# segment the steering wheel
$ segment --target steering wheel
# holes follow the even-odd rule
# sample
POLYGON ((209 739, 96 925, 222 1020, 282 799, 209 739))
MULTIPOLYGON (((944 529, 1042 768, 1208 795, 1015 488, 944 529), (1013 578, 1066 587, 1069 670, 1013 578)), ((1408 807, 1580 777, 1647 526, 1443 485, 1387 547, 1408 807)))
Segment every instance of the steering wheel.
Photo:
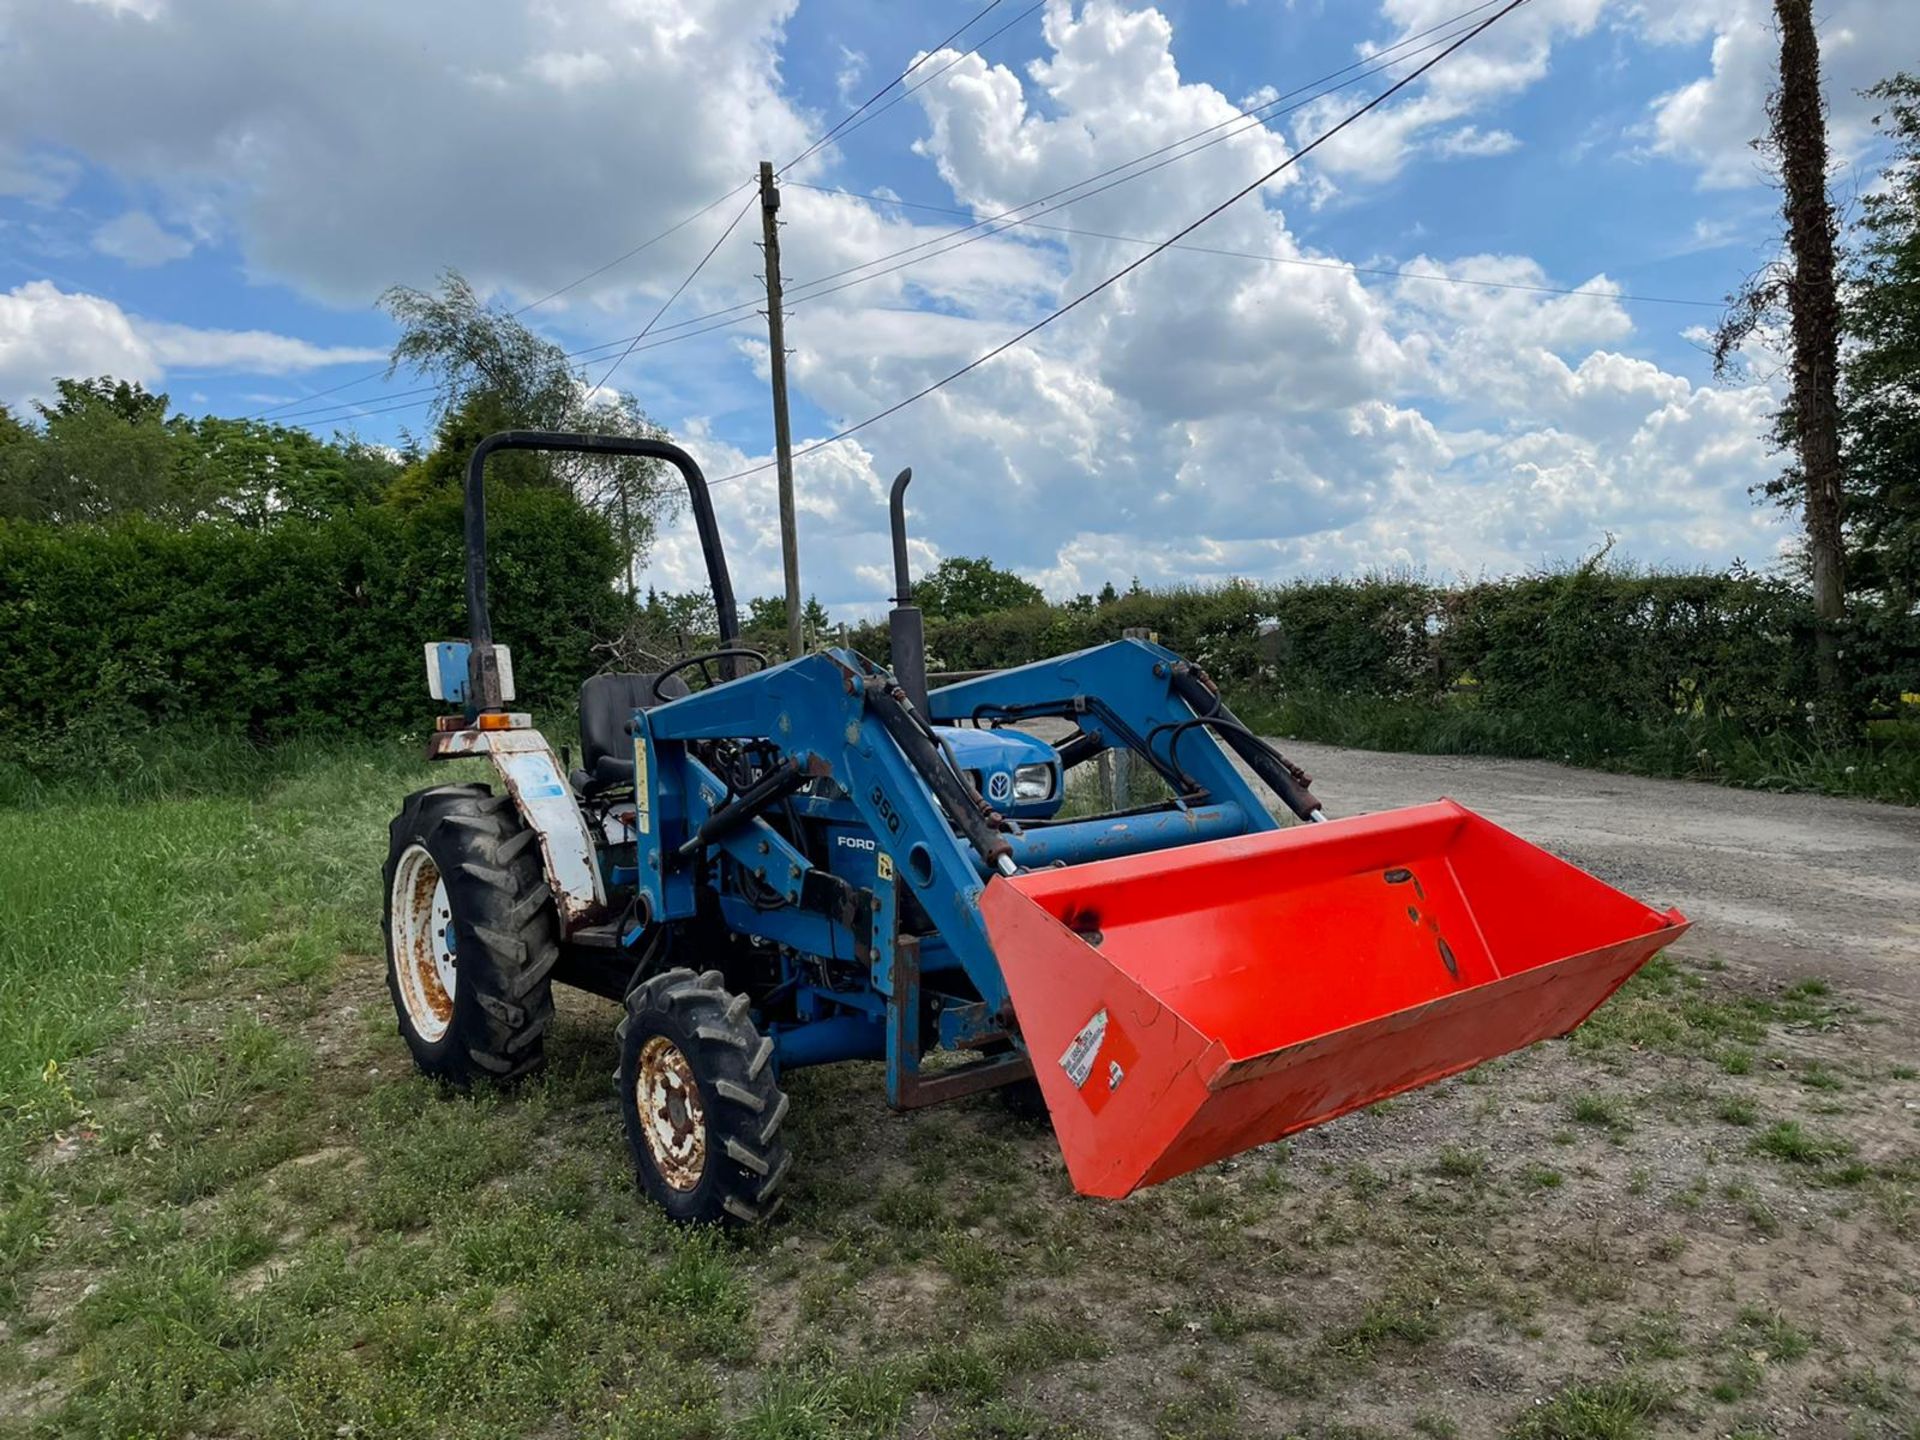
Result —
POLYGON ((655 702, 664 703, 673 698, 662 693, 663 685, 669 678, 689 669, 698 668, 703 678, 703 690, 725 682, 708 667, 723 660, 751 660, 756 671, 766 668, 770 662, 765 654, 749 647, 734 646, 701 653, 679 660, 657 674, 652 681, 652 694, 655 702))

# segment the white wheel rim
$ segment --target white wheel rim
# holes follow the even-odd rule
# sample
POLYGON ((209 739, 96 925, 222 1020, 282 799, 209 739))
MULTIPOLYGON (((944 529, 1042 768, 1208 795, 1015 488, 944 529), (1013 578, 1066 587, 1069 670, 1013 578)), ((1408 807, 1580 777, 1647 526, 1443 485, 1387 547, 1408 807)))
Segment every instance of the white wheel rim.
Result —
POLYGON ((422 1040, 437 1041, 445 1035, 451 1022, 456 981, 456 942, 445 881, 424 846, 415 844, 404 853, 396 869, 391 900, 392 926, 392 958, 398 991, 409 1022, 422 1040))
POLYGON ((698 1188, 706 1162, 706 1122, 698 1085, 686 1055, 664 1035, 649 1036, 641 1049, 635 1069, 635 1101, 644 1140, 655 1166, 667 1184, 683 1192, 698 1188))

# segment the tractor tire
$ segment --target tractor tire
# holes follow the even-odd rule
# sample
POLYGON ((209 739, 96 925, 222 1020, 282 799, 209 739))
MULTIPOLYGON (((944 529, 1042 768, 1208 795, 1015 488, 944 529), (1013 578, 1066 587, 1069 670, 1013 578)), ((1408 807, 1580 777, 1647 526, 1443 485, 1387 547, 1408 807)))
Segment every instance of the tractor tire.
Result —
POLYGON ((674 968, 635 987, 619 1029, 620 1063, 617 1076, 623 1122, 640 1187, 674 1220, 686 1223, 754 1224, 767 1220, 777 1210, 791 1158, 779 1134, 790 1103, 773 1079, 773 1040, 761 1036, 749 1016, 748 997, 727 992, 721 972, 674 968))
POLYGON ((534 831, 526 827, 510 798, 475 784, 436 787, 409 795, 390 827, 390 855, 383 869, 388 983, 401 1033, 419 1070, 464 1088, 476 1080, 512 1081, 541 1067, 544 1037, 553 1017, 550 974, 560 955, 558 919, 534 831))

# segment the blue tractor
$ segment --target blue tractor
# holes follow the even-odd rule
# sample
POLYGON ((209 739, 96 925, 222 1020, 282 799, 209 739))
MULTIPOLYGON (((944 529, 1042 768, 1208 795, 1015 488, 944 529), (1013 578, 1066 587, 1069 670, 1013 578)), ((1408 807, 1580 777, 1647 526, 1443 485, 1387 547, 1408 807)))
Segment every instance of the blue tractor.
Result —
POLYGON ((500 783, 441 785, 409 796, 393 822, 385 878, 388 975, 400 1030, 420 1070, 458 1084, 522 1077, 540 1066, 557 982, 620 1002, 617 1095, 639 1185, 676 1220, 758 1222, 774 1212, 790 1173, 783 1077, 800 1066, 861 1059, 884 1063, 886 1099, 899 1110, 1036 1080, 1076 1187, 1115 1197, 1571 1027, 1683 927, 1449 802, 1329 823, 1303 774, 1237 720, 1203 671, 1153 642, 1126 640, 927 691, 918 613, 908 601, 901 476, 892 495, 897 591, 890 670, 843 648, 775 664, 739 642, 734 597, 705 482, 692 458, 666 441, 505 431, 477 447, 465 482, 469 638, 425 647, 431 693, 459 709, 437 723, 429 756, 490 761, 500 783), (581 688, 577 769, 514 710, 511 654, 493 641, 486 594, 485 460, 513 448, 659 459, 685 478, 718 615, 719 646, 650 674, 601 674, 581 688), (1070 819, 1061 814, 1071 772, 1118 752, 1159 788, 1153 802, 1070 819))

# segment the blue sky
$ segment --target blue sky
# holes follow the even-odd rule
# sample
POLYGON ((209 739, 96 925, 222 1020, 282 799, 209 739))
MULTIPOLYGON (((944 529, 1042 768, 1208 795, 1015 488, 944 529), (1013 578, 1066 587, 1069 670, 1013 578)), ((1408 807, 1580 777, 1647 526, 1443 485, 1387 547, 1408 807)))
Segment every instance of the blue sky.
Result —
MULTIPOLYGON (((1609 534, 1651 563, 1769 561, 1789 537, 1746 493, 1772 466, 1758 435, 1771 400, 1763 354, 1750 384, 1716 384, 1696 333, 1717 311, 1615 298, 1618 294, 1715 301, 1770 253, 1777 223, 1745 141, 1759 128, 1770 53, 1763 0, 1706 0, 1681 12, 1635 0, 1534 0, 1374 115, 1193 237, 1192 243, 1312 261, 1309 266, 1171 253, 939 397, 801 462, 808 587, 848 614, 885 595, 882 486, 901 463, 927 477, 915 508, 918 557, 987 552, 1061 594, 1139 576, 1150 583, 1406 568, 1441 574, 1509 570, 1587 553, 1609 534), (1349 273, 1340 264, 1602 292, 1574 297, 1349 273)), ((0 0, 0 398, 18 407, 60 374, 116 372, 167 390, 186 411, 274 412, 388 441, 429 418, 400 395, 416 380, 362 383, 393 336, 371 302, 385 283, 427 284, 447 264, 516 306, 585 273, 747 178, 760 155, 785 160, 985 1, 591 0, 558 10, 521 0, 301 7, 275 0, 0 0)), ((794 171, 794 180, 986 215, 1158 147, 1468 9, 1466 2, 1164 4, 1004 0, 915 76, 946 73, 794 171)), ((950 371, 1141 252, 1140 245, 1020 228, 808 304, 802 286, 790 321, 797 439, 822 437, 950 371)), ((759 465, 771 449, 763 333, 756 322, 634 353, 614 376, 719 475, 759 465)), ((1116 190, 1045 216, 1048 223, 1156 239, 1262 172, 1385 83, 1373 78, 1116 190)), ((739 209, 733 201, 526 318, 569 349, 635 333, 739 209)), ((1865 108, 1852 92, 1920 48, 1920 15, 1894 0, 1839 0, 1823 15, 1841 194, 1871 171, 1865 108)), ((938 236, 963 219, 790 188, 785 239, 789 285, 938 236)), ((661 324, 752 299, 758 262, 751 212, 661 324)), ((772 477, 756 473, 725 492, 745 589, 773 588, 772 477)), ((687 538, 675 532, 654 557, 661 583, 692 582, 687 538)))

